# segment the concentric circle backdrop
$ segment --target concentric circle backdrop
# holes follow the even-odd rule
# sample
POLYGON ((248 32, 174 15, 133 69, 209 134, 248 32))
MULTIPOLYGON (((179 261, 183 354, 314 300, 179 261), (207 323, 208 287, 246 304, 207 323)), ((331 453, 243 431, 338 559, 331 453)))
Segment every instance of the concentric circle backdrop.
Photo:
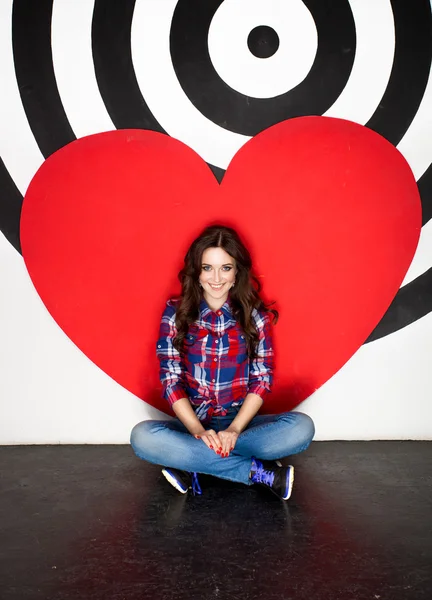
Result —
POLYGON ((372 0, 237 0, 40 0, 3 0, 0 4, 0 67, 2 74, 0 189, 0 230, 20 253, 19 227, 22 199, 30 181, 46 157, 79 137, 114 129, 149 129, 177 138, 192 148, 209 164, 219 182, 232 158, 248 139, 275 123, 298 116, 323 115, 351 120, 374 130, 398 148, 412 168, 418 184, 423 206, 423 228, 417 252, 400 290, 368 341, 376 340, 414 322, 432 310, 432 77, 432 21, 430 0, 372 0), (261 45, 277 40, 277 49, 268 51, 268 58, 260 58, 261 45), (276 33, 268 38, 248 35, 256 28, 276 33))

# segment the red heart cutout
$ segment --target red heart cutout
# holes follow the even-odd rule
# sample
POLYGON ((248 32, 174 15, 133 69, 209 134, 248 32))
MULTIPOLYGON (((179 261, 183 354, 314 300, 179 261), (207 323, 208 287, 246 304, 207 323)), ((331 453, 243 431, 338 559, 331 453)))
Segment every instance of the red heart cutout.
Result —
POLYGON ((161 400, 155 346, 160 318, 166 299, 179 289, 176 277, 190 242, 210 222, 221 222, 235 227, 250 248, 267 299, 276 299, 281 317, 275 328, 276 368, 274 391, 264 409, 275 412, 292 408, 327 381, 362 344, 384 314, 399 287, 415 253, 421 227, 420 198, 415 180, 403 156, 382 137, 362 126, 342 120, 319 117, 305 117, 282 122, 254 137, 235 155, 220 186, 203 160, 187 146, 163 134, 140 130, 121 130, 94 135, 75 141, 48 158, 34 177, 24 200, 21 225, 22 252, 32 281, 51 315, 77 346, 96 364, 120 384, 154 406, 166 411, 168 406, 161 400))

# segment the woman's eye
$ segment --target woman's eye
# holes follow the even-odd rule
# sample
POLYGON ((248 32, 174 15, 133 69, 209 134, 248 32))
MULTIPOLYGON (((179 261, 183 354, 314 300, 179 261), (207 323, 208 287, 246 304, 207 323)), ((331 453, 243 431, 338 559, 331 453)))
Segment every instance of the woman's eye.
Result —
MULTIPOLYGON (((221 270, 226 271, 230 271, 233 267, 229 265, 228 265, 221 267, 221 270)), ((203 271, 210 271, 212 268, 212 266, 210 265, 204 265, 202 268, 203 271)))

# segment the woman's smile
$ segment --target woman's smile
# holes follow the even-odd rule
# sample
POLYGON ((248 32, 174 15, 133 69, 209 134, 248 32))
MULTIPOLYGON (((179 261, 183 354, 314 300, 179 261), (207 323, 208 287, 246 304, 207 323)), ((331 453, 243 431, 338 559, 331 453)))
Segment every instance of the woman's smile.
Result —
POLYGON ((220 290, 224 284, 224 283, 219 284, 215 284, 209 283, 209 286, 214 290, 220 290))

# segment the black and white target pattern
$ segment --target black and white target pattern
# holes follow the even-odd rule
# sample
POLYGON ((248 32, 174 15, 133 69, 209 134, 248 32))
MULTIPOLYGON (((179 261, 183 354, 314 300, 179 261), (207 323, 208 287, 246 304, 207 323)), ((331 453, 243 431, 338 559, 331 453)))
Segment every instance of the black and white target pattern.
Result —
POLYGON ((418 181, 423 207, 423 227, 418 250, 403 284, 390 307, 368 341, 378 339, 412 323, 432 311, 432 21, 431 0, 155 0, 2 0, 0 7, 0 68, 2 75, 2 107, 0 113, 0 228, 8 241, 20 252, 19 223, 23 195, 30 181, 46 157, 78 137, 117 128, 145 128, 165 133, 186 143, 208 162, 219 181, 234 154, 251 136, 282 120, 305 115, 326 115, 348 119, 364 125, 383 135, 404 154, 418 181))

